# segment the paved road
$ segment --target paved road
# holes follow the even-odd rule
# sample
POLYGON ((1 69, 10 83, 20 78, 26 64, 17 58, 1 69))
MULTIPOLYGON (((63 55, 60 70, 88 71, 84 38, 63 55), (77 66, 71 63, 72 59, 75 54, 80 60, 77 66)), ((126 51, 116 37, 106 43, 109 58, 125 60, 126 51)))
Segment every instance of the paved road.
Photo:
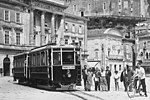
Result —
MULTIPOLYGON (((67 92, 68 91, 63 92, 49 91, 38 89, 26 86, 20 85, 12 81, 12 77, 0 77, 0 100, 130 100, 127 95, 126 92, 123 91, 123 88, 120 88, 120 91, 114 91, 113 82, 112 83, 111 87, 111 91, 107 92, 97 91, 93 91, 95 90, 88 92, 83 90, 83 87, 78 87, 76 88, 80 90, 79 91, 75 91, 67 92)), ((150 85, 149 87, 150 82, 150 78, 148 78, 147 81, 148 97, 137 97, 130 99, 133 100, 150 100, 150 85)), ((120 86, 121 87, 122 87, 121 83, 120 86)))

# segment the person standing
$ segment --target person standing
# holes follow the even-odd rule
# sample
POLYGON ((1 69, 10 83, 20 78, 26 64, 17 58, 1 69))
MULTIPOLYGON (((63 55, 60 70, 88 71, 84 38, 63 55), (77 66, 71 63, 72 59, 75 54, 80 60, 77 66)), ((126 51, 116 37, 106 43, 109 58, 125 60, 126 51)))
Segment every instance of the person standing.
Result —
MULTIPOLYGON (((144 92, 146 97, 149 96, 147 94, 145 80, 146 76, 145 75, 145 71, 143 67, 141 67, 141 63, 143 62, 138 62, 137 67, 138 68, 136 72, 133 76, 133 77, 137 75, 138 75, 138 77, 141 83, 140 85, 142 85, 143 91, 144 92)), ((139 85, 138 90, 140 87, 139 85)))
POLYGON ((106 91, 107 82, 106 79, 106 72, 102 67, 101 72, 101 79, 100 77, 101 81, 100 79, 100 85, 102 89, 102 91, 106 91))
POLYGON ((99 69, 97 67, 94 74, 95 89, 96 92, 98 88, 99 92, 100 90, 100 78, 101 74, 99 69))
MULTIPOLYGON (((128 86, 130 82, 131 84, 132 78, 132 77, 134 74, 133 69, 132 71, 132 67, 127 65, 127 80, 128 78, 127 86, 128 86)), ((132 86, 130 86, 129 89, 129 91, 132 91, 132 86)))
POLYGON ((87 65, 84 65, 84 69, 82 71, 83 76, 84 86, 85 91, 88 89, 86 89, 87 77, 87 65))
POLYGON ((120 75, 119 77, 118 71, 115 71, 114 77, 115 85, 115 89, 116 91, 119 90, 119 81, 120 75))
POLYGON ((110 91, 110 83, 111 71, 109 70, 109 66, 107 66, 106 69, 106 75, 107 87, 108 91, 110 91))
POLYGON ((87 91, 91 91, 92 81, 92 75, 93 77, 92 72, 92 70, 90 69, 87 70, 87 75, 86 88, 87 91))
POLYGON ((120 81, 123 82, 123 83, 125 90, 124 90, 126 93, 127 89, 127 69, 125 67, 124 69, 121 73, 120 81))

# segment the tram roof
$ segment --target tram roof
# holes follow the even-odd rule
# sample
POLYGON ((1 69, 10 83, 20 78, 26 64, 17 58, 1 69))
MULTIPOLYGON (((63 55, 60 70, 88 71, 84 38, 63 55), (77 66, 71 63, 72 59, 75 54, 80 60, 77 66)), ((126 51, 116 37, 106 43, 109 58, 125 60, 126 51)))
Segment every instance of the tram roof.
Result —
POLYGON ((18 56, 25 55, 29 53, 29 50, 28 52, 24 52, 14 55, 14 57, 18 56))
POLYGON ((33 52, 47 49, 52 48, 78 48, 78 46, 72 45, 45 45, 43 46, 38 47, 31 49, 30 53, 31 52, 33 52))

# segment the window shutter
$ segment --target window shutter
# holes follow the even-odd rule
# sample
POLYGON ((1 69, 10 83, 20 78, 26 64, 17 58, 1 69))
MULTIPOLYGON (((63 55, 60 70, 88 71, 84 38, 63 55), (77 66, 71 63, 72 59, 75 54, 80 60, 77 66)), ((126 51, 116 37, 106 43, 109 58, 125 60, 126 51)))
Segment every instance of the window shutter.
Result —
POLYGON ((0 43, 4 44, 2 43, 4 43, 4 38, 1 28, 0 31, 0 43))
POLYGON ((16 14, 15 16, 15 11, 9 11, 10 13, 10 21, 15 22, 15 18, 16 14))
POLYGON ((4 19, 4 10, 2 9, 0 9, 0 19, 4 19))
POLYGON ((11 39, 10 43, 13 44, 15 44, 15 36, 16 36, 14 31, 10 31, 10 38, 11 36, 10 40, 11 39))

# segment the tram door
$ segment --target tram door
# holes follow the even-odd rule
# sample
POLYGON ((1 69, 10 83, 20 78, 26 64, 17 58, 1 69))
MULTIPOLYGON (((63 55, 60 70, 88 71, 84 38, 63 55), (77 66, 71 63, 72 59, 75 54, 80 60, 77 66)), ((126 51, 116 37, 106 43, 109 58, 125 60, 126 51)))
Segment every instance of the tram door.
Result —
POLYGON ((10 60, 7 56, 6 58, 4 58, 3 62, 3 66, 4 76, 10 76, 10 60))

